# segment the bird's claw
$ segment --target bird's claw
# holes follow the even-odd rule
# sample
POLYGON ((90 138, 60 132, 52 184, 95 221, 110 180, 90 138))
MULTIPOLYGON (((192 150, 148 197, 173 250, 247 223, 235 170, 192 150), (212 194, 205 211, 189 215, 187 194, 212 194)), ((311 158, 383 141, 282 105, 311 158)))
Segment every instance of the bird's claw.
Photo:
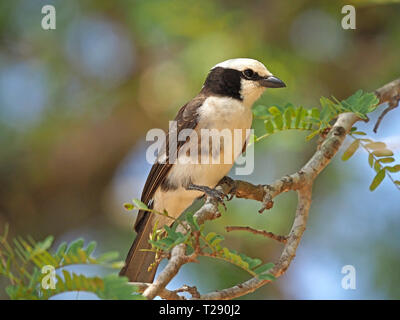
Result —
POLYGON ((202 186, 191 184, 187 187, 187 190, 194 190, 203 192, 206 198, 213 200, 218 203, 221 203, 224 207, 226 211, 226 206, 224 202, 224 198, 228 199, 228 197, 225 193, 214 188, 211 188, 206 186, 202 186))

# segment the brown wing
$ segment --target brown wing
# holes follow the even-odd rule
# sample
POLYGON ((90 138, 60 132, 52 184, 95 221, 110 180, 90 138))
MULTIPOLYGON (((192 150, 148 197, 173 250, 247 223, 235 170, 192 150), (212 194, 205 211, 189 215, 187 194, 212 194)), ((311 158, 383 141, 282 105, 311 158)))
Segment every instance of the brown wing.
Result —
MULTIPOLYGON (((152 167, 149 174, 142 192, 141 201, 149 206, 154 194, 166 177, 173 164, 168 162, 169 146, 169 136, 170 132, 167 133, 166 141, 165 153, 167 157, 163 164, 156 162, 152 167)), ((197 126, 198 120, 197 110, 203 103, 206 97, 202 95, 199 95, 183 106, 179 111, 174 120, 177 122, 177 136, 182 129, 193 129, 197 126)), ((144 218, 149 215, 141 211, 139 211, 135 224, 135 230, 138 232, 142 223, 146 221, 144 218)), ((176 141, 177 144, 176 149, 178 153, 180 148, 185 142, 184 141, 176 141)))

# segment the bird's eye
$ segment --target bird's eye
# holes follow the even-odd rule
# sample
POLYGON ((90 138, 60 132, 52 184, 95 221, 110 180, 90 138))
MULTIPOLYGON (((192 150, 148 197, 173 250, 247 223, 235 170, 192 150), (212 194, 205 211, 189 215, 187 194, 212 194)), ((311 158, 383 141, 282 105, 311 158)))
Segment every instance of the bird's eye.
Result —
POLYGON ((254 71, 250 69, 247 69, 243 71, 243 76, 244 74, 245 78, 249 79, 253 78, 254 74, 254 71))

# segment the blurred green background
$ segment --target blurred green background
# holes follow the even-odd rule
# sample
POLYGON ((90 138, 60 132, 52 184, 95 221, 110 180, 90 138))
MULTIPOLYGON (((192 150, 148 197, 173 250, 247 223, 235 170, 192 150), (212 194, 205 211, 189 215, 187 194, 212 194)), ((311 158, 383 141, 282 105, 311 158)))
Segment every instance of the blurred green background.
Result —
MULTIPOLYGON (((156 127, 166 129, 180 106, 198 93, 210 67, 229 58, 245 57, 258 59, 287 84, 287 88, 268 91, 257 103, 267 105, 292 103, 309 107, 317 106, 320 95, 344 98, 360 88, 371 91, 400 76, 400 4, 383 1, 355 1, 357 30, 344 30, 341 26, 341 7, 351 1, 214 1, 210 0, 64 1, 15 0, 0 2, 0 231, 9 223, 12 235, 30 235, 39 240, 51 233, 59 242, 80 237, 98 241, 100 250, 118 250, 124 259, 134 237, 133 226, 135 215, 124 210, 122 204, 139 197, 150 167, 145 158, 147 130, 156 127), (41 29, 41 7, 47 4, 56 6, 56 30, 41 29)), ((253 299, 400 299, 400 194, 388 180, 372 193, 367 188, 375 173, 367 165, 367 155, 360 151, 346 164, 337 157, 321 175, 315 185, 308 227, 294 261, 286 274, 277 281, 245 297, 253 299), (345 290, 341 288, 342 266, 351 264, 357 269, 357 290, 345 290)), ((228 212, 219 220, 208 224, 206 228, 218 231, 226 237, 225 246, 273 262, 280 254, 281 244, 246 233, 225 233, 223 225, 246 225, 283 234, 290 230, 297 198, 292 193, 279 196, 272 211, 259 215, 259 203, 236 199, 228 203, 228 212)), ((255 173, 241 178, 257 183, 265 183, 296 170, 309 158, 315 148, 315 141, 305 142, 303 133, 289 132, 276 135, 256 145, 255 173)), ((248 275, 234 266, 204 258, 197 264, 186 265, 170 287, 196 284, 201 292, 225 288, 247 279, 248 275)), ((370 135, 386 142, 400 160, 400 112, 395 110, 384 119, 379 133, 370 135)), ((378 111, 369 123, 358 126, 371 133, 378 111)), ((0 278, 0 297, 4 298, 5 280, 0 278)), ((262 129, 262 123, 254 121, 256 133, 262 129)))

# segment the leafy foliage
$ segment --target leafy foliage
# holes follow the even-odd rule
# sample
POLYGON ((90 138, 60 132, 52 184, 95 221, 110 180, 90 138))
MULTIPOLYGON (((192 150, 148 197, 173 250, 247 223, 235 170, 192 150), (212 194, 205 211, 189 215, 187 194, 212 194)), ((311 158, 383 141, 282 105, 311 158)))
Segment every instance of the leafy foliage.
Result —
POLYGON ((18 237, 12 240, 12 246, 7 239, 8 229, 6 228, 4 235, 0 237, 0 274, 8 279, 12 284, 5 289, 11 299, 48 299, 56 294, 73 291, 82 291, 93 292, 101 299, 139 299, 143 297, 137 293, 136 288, 128 283, 128 278, 110 274, 103 277, 87 277, 83 275, 79 275, 64 269, 65 267, 78 264, 95 265, 119 269, 124 263, 116 260, 118 256, 118 252, 107 252, 96 258, 92 256, 96 246, 96 242, 92 241, 85 246, 84 239, 78 239, 68 244, 64 241, 54 253, 49 252, 54 239, 50 236, 40 242, 36 242, 30 236, 25 239, 18 237), (53 277, 45 270, 49 267, 55 271, 53 279, 55 287, 46 289, 43 283, 53 277))
POLYGON ((297 130, 308 131, 312 132, 306 137, 308 141, 325 130, 330 128, 331 121, 337 117, 340 113, 351 112, 356 113, 361 119, 367 119, 367 114, 375 110, 379 101, 375 94, 371 93, 367 93, 359 89, 355 94, 340 102, 335 98, 329 99, 325 97, 321 97, 320 102, 321 107, 317 108, 307 109, 301 106, 295 107, 290 103, 283 107, 277 106, 265 107, 267 106, 257 106, 253 112, 255 117, 264 121, 266 133, 259 137, 254 138, 256 142, 274 133, 285 130, 297 130))
POLYGON ((368 155, 368 162, 371 168, 375 170, 376 174, 369 187, 371 191, 375 190, 382 182, 386 176, 388 177, 400 191, 400 180, 395 180, 390 174, 400 172, 400 164, 392 165, 387 164, 395 162, 392 151, 388 149, 386 144, 382 142, 377 142, 367 138, 361 138, 366 136, 366 133, 357 130, 357 128, 353 128, 350 136, 352 136, 354 140, 345 151, 341 159, 345 161, 351 158, 360 147, 367 151, 368 155))
MULTIPOLYGON (((149 241, 152 246, 151 251, 156 252, 156 261, 160 256, 165 256, 176 246, 183 243, 186 245, 188 255, 193 254, 195 251, 197 255, 206 256, 226 261, 246 271, 255 277, 265 280, 274 280, 275 277, 267 272, 274 267, 274 263, 269 263, 262 265, 262 261, 257 258, 251 258, 242 253, 223 247, 221 244, 225 237, 214 232, 204 233, 204 225, 197 224, 196 217, 190 212, 176 220, 171 227, 166 225, 161 230, 154 227, 153 232, 149 241), (176 230, 178 225, 182 225, 187 230, 185 234, 176 230)), ((135 198, 131 204, 125 205, 125 208, 143 210, 157 214, 166 215, 166 213, 161 213, 151 209, 148 209, 146 205, 135 198)))
MULTIPOLYGON (((295 108, 291 103, 283 107, 277 106, 265 107, 267 106, 259 106, 255 108, 254 113, 255 117, 264 121, 266 133, 258 137, 254 137, 252 141, 256 142, 274 133, 285 130, 301 130, 310 132, 306 139, 311 139, 325 130, 329 130, 331 121, 335 119, 340 113, 349 112, 355 113, 362 119, 367 119, 367 114, 373 111, 377 108, 379 101, 375 94, 359 90, 345 100, 339 101, 335 98, 329 99, 321 96, 320 102, 321 108, 306 109, 301 106, 295 108)), ((370 186, 371 191, 375 190, 387 176, 400 191, 400 180, 395 180, 391 174, 400 171, 400 165, 387 165, 394 162, 393 153, 383 142, 378 142, 365 138, 361 138, 367 134, 354 128, 350 135, 355 139, 345 151, 342 157, 343 162, 349 160, 361 146, 368 152, 368 161, 370 166, 377 172, 370 186)))

